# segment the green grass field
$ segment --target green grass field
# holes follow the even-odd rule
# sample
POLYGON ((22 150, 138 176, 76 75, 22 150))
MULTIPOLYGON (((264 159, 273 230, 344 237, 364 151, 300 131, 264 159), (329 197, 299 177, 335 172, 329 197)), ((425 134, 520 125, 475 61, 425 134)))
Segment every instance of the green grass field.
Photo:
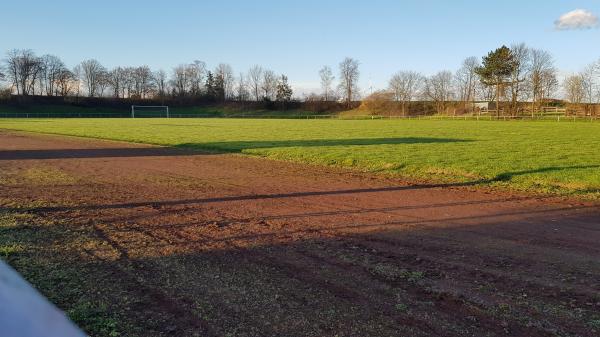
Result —
POLYGON ((585 198, 600 199, 600 122, 523 122, 382 120, 282 120, 248 119, 58 119, 43 120, 23 119, 0 119, 0 128, 108 139, 236 153, 314 164, 346 167, 358 170, 396 175, 420 181, 441 182, 462 182, 511 188, 525 191, 580 196, 585 198))

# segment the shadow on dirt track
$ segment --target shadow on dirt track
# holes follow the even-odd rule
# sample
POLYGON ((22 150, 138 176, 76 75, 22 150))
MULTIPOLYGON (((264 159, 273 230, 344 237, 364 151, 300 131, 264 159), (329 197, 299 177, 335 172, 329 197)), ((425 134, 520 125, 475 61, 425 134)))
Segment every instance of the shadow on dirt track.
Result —
POLYGON ((180 156, 202 155, 202 152, 164 147, 137 147, 127 148, 95 148, 73 149, 66 149, 14 150, 10 150, 0 151, 0 160, 39 160, 62 159, 101 158, 124 158, 147 157, 180 156))
POLYGON ((359 146, 382 145, 411 144, 451 143, 471 142, 471 140, 465 139, 422 137, 399 137, 397 138, 375 138, 353 139, 317 139, 287 140, 281 141, 277 140, 269 141, 238 141, 216 142, 194 143, 185 143, 177 145, 177 147, 187 148, 212 149, 221 150, 225 152, 239 152, 251 149, 291 147, 319 147, 342 146, 359 146))
MULTIPOLYGON (((491 179, 483 179, 465 182, 434 184, 417 184, 413 185, 355 189, 294 192, 290 193, 262 194, 257 194, 194 199, 167 200, 163 201, 159 200, 142 202, 135 202, 116 204, 65 206, 61 206, 39 207, 28 210, 35 211, 57 211, 80 210, 108 209, 131 208, 147 206, 154 207, 161 207, 182 205, 205 204, 234 201, 280 199, 310 197, 377 193, 384 192, 392 192, 414 190, 460 187, 483 185, 501 181, 508 181, 517 176, 556 171, 560 171, 574 169, 583 169, 600 167, 600 165, 588 165, 586 166, 551 167, 522 171, 509 172, 500 174, 491 179)), ((24 210, 21 208, 4 208, 0 207, 0 211, 13 211, 24 210)), ((595 191, 589 190, 590 193, 595 191)))
POLYGON ((219 153, 236 153, 248 149, 291 147, 345 146, 359 145, 363 146, 391 144, 403 144, 468 142, 468 140, 457 139, 409 137, 405 138, 378 138, 356 139, 331 139, 303 140, 277 141, 243 141, 196 143, 185 143, 170 147, 143 147, 121 148, 95 148, 73 149, 25 150, 8 150, 0 151, 0 160, 54 159, 84 158, 139 157, 197 155, 204 154, 198 151, 208 151, 212 154, 219 153))
MULTIPOLYGON (((502 213, 487 217, 471 217, 468 225, 448 216, 439 220, 446 226, 436 227, 432 221, 359 223, 336 227, 305 225, 311 223, 322 223, 321 218, 332 214, 299 213, 277 218, 217 219, 199 214, 197 209, 177 210, 175 219, 169 208, 150 211, 144 219, 126 213, 117 221, 114 213, 79 216, 77 212, 56 217, 43 212, 36 215, 57 223, 40 225, 35 220, 3 231, 4 237, 39 249, 11 256, 11 263, 30 276, 42 291, 64 308, 76 307, 81 299, 105 306, 118 320, 117 330, 124 335, 157 336, 221 336, 234 333, 240 336, 335 336, 461 336, 484 335, 544 336, 594 336, 592 325, 599 305, 597 293, 600 276, 598 229, 589 222, 594 210, 566 217, 560 209, 542 212, 502 213), (283 230, 274 221, 302 219, 301 226, 289 221, 283 230), (562 215, 560 226, 552 221, 562 215), (570 233, 568 239, 562 235, 563 230, 570 233)), ((94 317, 82 316, 77 323, 92 333, 99 329, 94 317)), ((451 203, 439 207, 453 207, 451 203)))

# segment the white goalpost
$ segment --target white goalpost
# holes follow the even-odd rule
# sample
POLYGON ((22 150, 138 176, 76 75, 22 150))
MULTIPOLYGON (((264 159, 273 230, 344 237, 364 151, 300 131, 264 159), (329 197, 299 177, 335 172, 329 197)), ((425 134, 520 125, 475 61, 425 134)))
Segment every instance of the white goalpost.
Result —
POLYGON ((151 106, 131 105, 131 117, 134 118, 139 117, 137 118, 146 117, 163 117, 170 118, 169 110, 169 106, 151 106))

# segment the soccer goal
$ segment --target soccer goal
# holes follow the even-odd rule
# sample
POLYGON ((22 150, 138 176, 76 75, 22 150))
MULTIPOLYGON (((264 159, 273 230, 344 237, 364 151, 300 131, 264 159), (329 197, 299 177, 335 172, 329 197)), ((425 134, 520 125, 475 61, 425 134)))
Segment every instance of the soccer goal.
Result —
POLYGON ((169 110, 169 106, 149 106, 131 105, 131 118, 154 118, 158 117, 159 118, 163 117, 170 118, 169 110))

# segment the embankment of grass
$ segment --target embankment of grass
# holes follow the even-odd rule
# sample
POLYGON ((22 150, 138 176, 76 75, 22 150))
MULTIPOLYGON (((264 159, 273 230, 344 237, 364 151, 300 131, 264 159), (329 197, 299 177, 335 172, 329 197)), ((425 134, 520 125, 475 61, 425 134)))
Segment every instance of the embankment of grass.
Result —
MULTIPOLYGON (((101 117, 108 118, 125 118, 130 117, 130 108, 106 107, 99 107, 68 105, 37 104, 35 105, 0 105, 0 118, 6 117, 10 118, 17 117, 40 118, 84 118, 88 117, 95 118, 101 117)), ((262 118, 271 117, 297 117, 318 115, 318 113, 299 109, 281 110, 276 109, 272 110, 266 109, 243 109, 219 105, 211 106, 170 107, 170 115, 178 117, 248 117, 258 117, 262 118)), ((157 115, 157 111, 151 112, 140 110, 137 115, 141 116, 152 117, 151 114, 157 115)))

